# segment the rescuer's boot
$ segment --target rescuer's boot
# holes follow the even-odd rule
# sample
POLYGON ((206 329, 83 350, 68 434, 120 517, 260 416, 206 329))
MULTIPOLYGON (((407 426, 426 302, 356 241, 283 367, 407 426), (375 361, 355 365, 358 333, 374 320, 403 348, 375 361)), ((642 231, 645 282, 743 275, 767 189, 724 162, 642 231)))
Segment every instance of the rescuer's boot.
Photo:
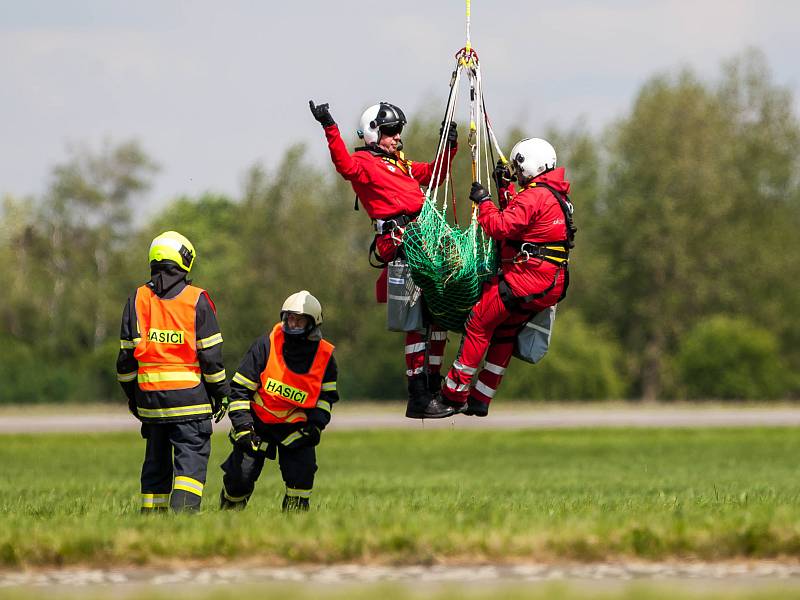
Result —
POLYGON ((227 494, 223 485, 223 488, 220 493, 220 510, 241 510, 245 508, 249 499, 249 495, 241 498, 233 498, 227 494))
POLYGON ((429 373, 427 376, 427 388, 433 398, 441 396, 441 392, 443 377, 440 373, 429 373))
POLYGON ((466 415, 470 416, 485 417, 488 415, 489 408, 489 404, 479 400, 470 395, 468 398, 466 405, 462 412, 466 415))
POLYGON ((453 415, 456 411, 451 407, 442 404, 440 394, 433 395, 429 389, 427 375, 419 374, 408 378, 408 387, 409 399, 406 412, 406 417, 417 419, 430 419, 445 418, 453 415))
POLYGON ((282 512, 293 512, 308 511, 310 506, 310 502, 309 498, 285 495, 282 502, 282 512))

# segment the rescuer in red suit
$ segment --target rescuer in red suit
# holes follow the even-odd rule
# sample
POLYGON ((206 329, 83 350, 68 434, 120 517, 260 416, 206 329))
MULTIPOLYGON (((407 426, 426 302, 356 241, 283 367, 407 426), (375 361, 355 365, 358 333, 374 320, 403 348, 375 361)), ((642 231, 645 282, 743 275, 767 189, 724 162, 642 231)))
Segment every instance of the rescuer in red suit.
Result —
POLYGON ((565 168, 556 168, 556 152, 547 141, 537 138, 521 140, 511 151, 512 165, 521 191, 514 195, 511 172, 499 162, 494 174, 500 193, 500 209, 493 203, 488 192, 477 182, 473 183, 470 199, 479 205, 478 222, 489 236, 500 243, 501 267, 499 276, 486 283, 480 298, 467 319, 465 336, 457 357, 445 379, 442 394, 444 402, 468 415, 485 416, 512 356, 517 333, 533 315, 559 302, 565 296, 568 284, 568 255, 573 243, 575 229, 572 222, 572 206, 569 200, 570 183, 565 178, 565 168), (472 388, 473 378, 485 354, 485 364, 472 388))
MULTIPOLYGON (((351 154, 347 149, 327 104, 316 105, 310 100, 311 112, 324 128, 332 161, 338 173, 351 184, 357 196, 356 209, 359 201, 371 219, 376 232, 371 252, 383 265, 402 255, 402 238, 405 227, 420 214, 425 197, 420 187, 430 185, 436 162, 426 163, 416 162, 406 159, 402 151, 401 133, 406 120, 403 110, 385 101, 371 106, 362 114, 358 135, 366 143, 351 154)), ((406 416, 412 418, 442 418, 454 414, 453 408, 441 404, 440 391, 442 378, 440 372, 448 332, 431 323, 429 340, 421 331, 406 332, 405 353, 409 398, 406 416), (425 367, 426 350, 428 355, 428 373, 425 367)), ((448 125, 447 138, 449 150, 439 168, 447 170, 457 149, 457 135, 456 124, 452 122, 448 125)), ((377 302, 386 302, 386 267, 376 285, 377 302)))

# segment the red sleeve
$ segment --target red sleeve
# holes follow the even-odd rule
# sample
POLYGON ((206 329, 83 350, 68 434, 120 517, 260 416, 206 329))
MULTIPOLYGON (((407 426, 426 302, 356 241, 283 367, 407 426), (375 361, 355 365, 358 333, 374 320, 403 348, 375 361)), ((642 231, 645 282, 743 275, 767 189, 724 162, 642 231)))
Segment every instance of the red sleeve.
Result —
MULTIPOLYGON (((418 181, 420 185, 429 185, 435 166, 435 158, 433 162, 427 163, 412 163, 412 174, 414 179, 418 181)), ((457 146, 453 146, 446 156, 446 163, 440 167, 443 172, 447 172, 457 151, 457 146)))
POLYGON ((214 314, 216 314, 217 313, 215 305, 209 296, 207 291, 203 291, 201 295, 204 295, 208 302, 214 314))
POLYGON ((509 183, 508 187, 500 188, 498 191, 498 199, 501 209, 505 209, 510 201, 514 198, 515 194, 515 187, 513 183, 509 183))
POLYGON ((491 201, 484 201, 479 208, 478 221, 489 236, 496 240, 515 239, 520 239, 522 235, 535 218, 538 204, 533 197, 528 195, 518 194, 511 199, 505 209, 501 210, 491 201))
POLYGON ((353 182, 368 183, 370 179, 366 171, 351 155, 348 151, 341 136, 338 126, 335 124, 324 128, 332 161, 338 173, 346 180, 353 182))

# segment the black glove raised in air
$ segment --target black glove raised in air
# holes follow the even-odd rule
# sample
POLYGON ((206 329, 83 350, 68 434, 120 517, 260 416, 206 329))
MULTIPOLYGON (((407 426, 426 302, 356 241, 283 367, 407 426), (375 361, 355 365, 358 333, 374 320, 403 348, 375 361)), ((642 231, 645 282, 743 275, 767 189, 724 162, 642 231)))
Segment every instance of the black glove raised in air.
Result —
POLYGON ((326 103, 317 105, 311 100, 309 100, 309 106, 313 116, 324 128, 335 124, 335 122, 329 111, 329 105, 326 103))
MULTIPOLYGON (((448 126, 446 140, 452 147, 457 145, 458 132, 457 134, 457 126, 455 122, 451 121, 448 126)), ((445 127, 445 123, 443 120, 439 132, 440 139, 445 127)))

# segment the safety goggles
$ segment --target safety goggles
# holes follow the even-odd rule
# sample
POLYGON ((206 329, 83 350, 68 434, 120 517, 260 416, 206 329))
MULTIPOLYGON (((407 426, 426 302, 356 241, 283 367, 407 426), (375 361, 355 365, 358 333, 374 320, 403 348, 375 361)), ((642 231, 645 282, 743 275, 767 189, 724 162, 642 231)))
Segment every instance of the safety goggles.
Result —
POLYGON ((380 130, 382 134, 391 137, 401 133, 403 129, 403 124, 395 124, 391 125, 380 126, 380 130))

